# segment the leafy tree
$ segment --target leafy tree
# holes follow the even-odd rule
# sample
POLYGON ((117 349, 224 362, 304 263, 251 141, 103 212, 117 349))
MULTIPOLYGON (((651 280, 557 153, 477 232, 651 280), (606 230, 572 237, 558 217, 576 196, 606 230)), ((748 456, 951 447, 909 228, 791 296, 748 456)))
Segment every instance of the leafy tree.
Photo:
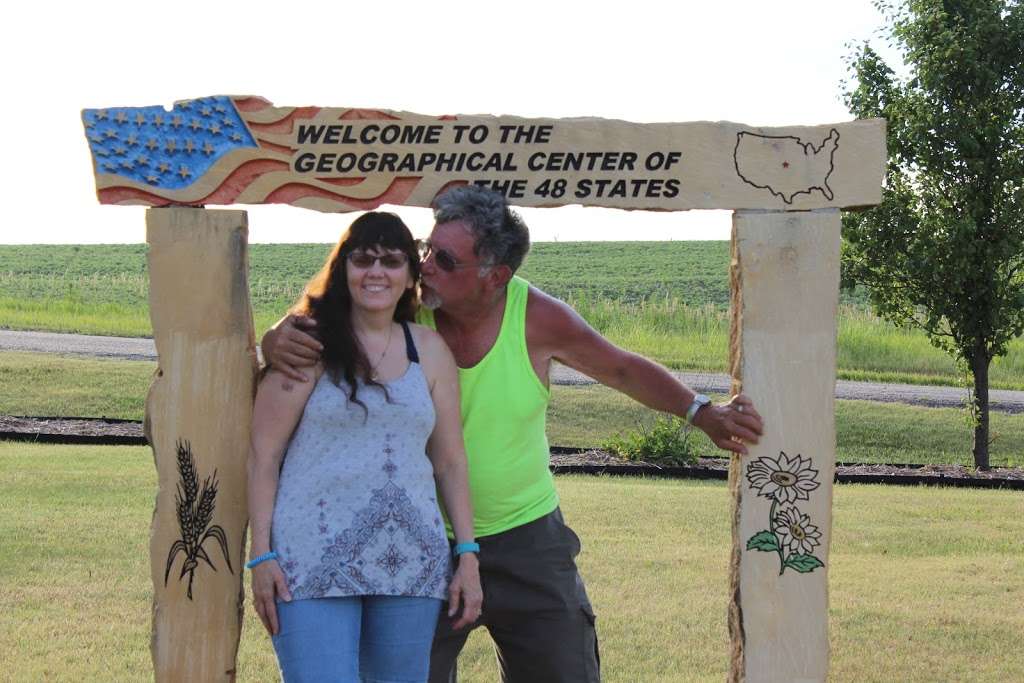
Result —
POLYGON ((856 116, 888 118, 888 162, 882 203, 872 210, 844 215, 844 279, 867 286, 874 310, 887 320, 924 329, 933 344, 954 356, 974 379, 971 406, 974 425, 974 458, 977 468, 989 468, 989 368, 993 357, 1005 355, 1007 344, 1024 330, 1024 19, 1024 11, 1019 0, 907 0, 875 3, 885 16, 889 46, 901 51, 908 74, 900 77, 866 41, 850 57, 851 79, 844 94, 847 106, 856 116))

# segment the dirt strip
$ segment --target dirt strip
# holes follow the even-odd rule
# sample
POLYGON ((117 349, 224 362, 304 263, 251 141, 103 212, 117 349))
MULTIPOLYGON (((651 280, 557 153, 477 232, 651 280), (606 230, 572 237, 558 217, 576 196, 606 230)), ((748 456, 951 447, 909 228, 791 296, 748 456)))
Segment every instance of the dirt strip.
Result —
MULTIPOLYGON (((996 468, 982 473, 961 465, 931 465, 839 463, 836 468, 835 482, 881 483, 900 485, 935 485, 1024 490, 1024 468, 996 468)), ((26 417, 0 415, 0 440, 61 444, 122 445, 146 445, 141 422, 100 418, 26 417)), ((551 469, 556 474, 571 473, 701 479, 727 479, 729 458, 700 458, 693 467, 668 467, 640 461, 629 461, 602 450, 552 446, 551 451, 551 469)))

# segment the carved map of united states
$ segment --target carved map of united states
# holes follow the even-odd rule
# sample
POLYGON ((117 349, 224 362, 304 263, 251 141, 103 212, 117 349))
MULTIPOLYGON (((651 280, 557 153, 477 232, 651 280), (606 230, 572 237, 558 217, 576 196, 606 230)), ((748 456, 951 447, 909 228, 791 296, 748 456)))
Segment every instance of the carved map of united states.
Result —
POLYGON ((820 191, 830 202, 833 198, 833 192, 827 182, 834 169, 834 157, 838 146, 839 132, 833 127, 828 136, 817 146, 794 136, 770 136, 749 132, 738 132, 734 158, 737 173, 742 180, 755 187, 768 190, 771 194, 780 198, 787 204, 791 204, 795 196, 820 191))

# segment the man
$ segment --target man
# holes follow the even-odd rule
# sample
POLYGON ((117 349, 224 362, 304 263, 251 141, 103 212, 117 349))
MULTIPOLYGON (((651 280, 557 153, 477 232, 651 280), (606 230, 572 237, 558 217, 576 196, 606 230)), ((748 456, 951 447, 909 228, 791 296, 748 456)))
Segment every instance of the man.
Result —
MULTIPOLYGON (((588 375, 654 409, 687 418, 721 448, 742 453, 762 433, 762 420, 747 397, 740 395, 719 406, 684 386, 659 364, 615 346, 590 327, 571 307, 514 276, 529 248, 529 232, 520 217, 508 207, 502 195, 473 185, 450 190, 435 201, 435 225, 423 255, 421 322, 436 329, 447 342, 459 366, 462 414, 484 599, 483 613, 475 623, 455 631, 446 617, 439 622, 431 658, 431 683, 455 682, 457 657, 473 627, 486 625, 495 643, 503 681, 518 683, 600 681, 594 614, 574 561, 580 550, 580 540, 563 521, 552 477, 545 428, 551 363, 555 360, 588 375)), ((289 317, 263 338, 263 350, 271 362, 290 375, 292 367, 315 362, 320 344, 300 329, 310 321, 289 317)))

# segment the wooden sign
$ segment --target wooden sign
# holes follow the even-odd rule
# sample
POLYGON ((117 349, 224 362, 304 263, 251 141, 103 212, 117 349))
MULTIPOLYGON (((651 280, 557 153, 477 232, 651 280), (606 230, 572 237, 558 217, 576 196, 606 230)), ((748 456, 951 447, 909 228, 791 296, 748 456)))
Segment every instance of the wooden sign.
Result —
POLYGON ((152 447, 159 480, 150 538, 153 597, 152 654, 156 681, 232 681, 235 677, 235 663, 242 622, 244 555, 247 523, 246 468, 256 367, 255 344, 248 296, 246 250, 247 217, 243 211, 212 211, 175 207, 147 212, 147 234, 150 281, 150 310, 159 363, 146 403, 146 433, 152 447))
POLYGON ((818 126, 760 128, 725 122, 639 124, 595 118, 547 119, 483 116, 431 116, 381 110, 309 107, 281 109, 258 97, 216 96, 156 107, 85 109, 82 116, 94 162, 98 198, 103 203, 177 207, 149 211, 151 310, 161 370, 147 401, 147 424, 161 479, 151 545, 155 592, 153 650, 157 680, 219 680, 232 677, 241 620, 241 558, 245 526, 245 464, 253 383, 253 337, 246 282, 244 213, 181 208, 186 205, 283 203, 322 211, 343 212, 391 205, 426 206, 451 185, 473 183, 495 189, 519 206, 583 205, 655 210, 734 209, 732 362, 735 387, 751 396, 766 422, 765 436, 747 457, 733 456, 729 478, 733 501, 730 625, 732 681, 824 681, 829 671, 827 582, 835 444, 834 425, 835 343, 839 269, 839 209, 878 204, 886 160, 884 120, 869 120, 818 126))
POLYGON ((161 106, 83 110, 82 117, 93 158, 98 198, 104 204, 193 205, 283 203, 321 211, 340 212, 371 209, 383 204, 427 207, 450 184, 476 183, 500 191, 514 204, 522 206, 580 205, 653 210, 724 209, 800 210, 862 206, 879 203, 886 156, 884 120, 866 120, 818 126, 763 128, 728 122, 660 123, 642 124, 596 118, 532 119, 507 116, 427 116, 405 112, 331 107, 275 107, 260 97, 213 96, 176 103, 170 111, 161 106))

